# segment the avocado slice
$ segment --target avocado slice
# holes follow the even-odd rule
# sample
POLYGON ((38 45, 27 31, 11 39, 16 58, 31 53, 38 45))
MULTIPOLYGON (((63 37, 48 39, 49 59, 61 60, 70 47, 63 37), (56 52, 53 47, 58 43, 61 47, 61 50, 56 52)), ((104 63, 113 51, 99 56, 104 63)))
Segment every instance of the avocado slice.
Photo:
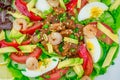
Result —
POLYGON ((28 10, 31 11, 32 8, 36 6, 35 5, 37 1, 38 0, 31 0, 27 5, 28 10))
POLYGON ((67 37, 64 37, 64 41, 76 44, 78 44, 78 40, 67 37))
POLYGON ((28 22, 30 22, 30 19, 26 16, 18 12, 14 12, 14 13, 10 11, 6 12, 9 14, 10 14, 15 18, 23 18, 24 19, 28 22))
POLYGON ((48 52, 51 53, 53 52, 53 48, 52 44, 48 43, 47 42, 48 52))
POLYGON ((18 39, 16 39, 17 43, 20 44, 22 43, 26 36, 25 34, 23 35, 18 39))
POLYGON ((33 51, 34 51, 34 50, 36 47, 36 45, 25 45, 17 47, 24 53, 29 53, 33 51))
POLYGON ((2 54, 7 53, 18 52, 14 47, 3 47, 5 48, 0 48, 0 53, 2 54))
POLYGON ((28 10, 31 11, 37 15, 43 18, 46 18, 45 14, 44 16, 43 13, 36 8, 34 8, 37 1, 38 0, 31 0, 27 5, 28 10))
POLYGON ((81 76, 85 73, 84 72, 82 65, 75 65, 73 68, 73 69, 76 73, 78 76, 79 77, 83 77, 81 76))
POLYGON ((5 32, 2 30, 0 34, 0 40, 6 39, 5 38, 5 32))
POLYGON ((68 59, 63 61, 58 64, 58 69, 71 66, 79 65, 83 63, 83 59, 77 58, 70 58, 72 59, 68 59))
POLYGON ((60 6, 66 10, 66 8, 65 4, 63 0, 59 0, 60 4, 60 6))
POLYGON ((46 17, 46 15, 42 13, 42 12, 35 8, 31 8, 31 11, 37 15, 45 19, 46 17))
POLYGON ((99 22, 98 22, 97 26, 99 30, 103 32, 105 34, 115 42, 119 44, 119 39, 118 35, 113 33, 102 24, 99 22))
POLYGON ((109 10, 111 11, 115 9, 117 9, 117 8, 120 4, 120 0, 115 0, 113 4, 111 5, 109 10))
POLYGON ((47 15, 53 12, 53 8, 51 7, 50 6, 49 10, 46 10, 42 13, 45 15, 47 15))
POLYGON ((81 6, 81 0, 78 0, 77 4, 77 8, 80 8, 81 6))
POLYGON ((103 63, 102 68, 104 68, 110 65, 111 62, 118 48, 118 46, 112 46, 109 50, 107 55, 103 63))
POLYGON ((21 34, 18 30, 16 30, 13 28, 10 33, 9 37, 12 39, 17 39, 23 36, 22 32, 21 34))

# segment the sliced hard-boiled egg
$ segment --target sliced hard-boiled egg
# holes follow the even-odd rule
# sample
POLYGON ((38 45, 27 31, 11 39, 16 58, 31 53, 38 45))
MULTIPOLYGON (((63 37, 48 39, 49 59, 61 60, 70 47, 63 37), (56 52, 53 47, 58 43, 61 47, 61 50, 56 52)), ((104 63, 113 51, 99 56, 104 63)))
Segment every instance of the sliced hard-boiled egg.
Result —
POLYGON ((90 18, 98 18, 103 12, 104 14, 104 11, 108 9, 108 5, 107 7, 104 3, 98 2, 92 2, 90 3, 89 3, 83 7, 80 11, 78 17, 79 22, 80 21, 90 18))
POLYGON ((52 58, 47 59, 45 61, 47 61, 44 63, 44 62, 39 62, 39 66, 38 69, 35 70, 30 70, 26 68, 25 71, 22 71, 22 74, 28 77, 36 77, 44 74, 44 73, 46 73, 54 69, 57 65, 59 60, 59 58, 56 57, 52 57, 52 58), (47 62, 47 63, 46 63, 47 62))
POLYGON ((47 0, 37 0, 36 7, 37 9, 43 12, 44 12, 50 9, 52 7, 48 4, 47 0))
POLYGON ((93 59, 94 64, 95 63, 98 62, 102 55, 102 50, 100 45, 96 37, 90 38, 86 38, 85 36, 85 41, 87 48, 91 55, 93 59))

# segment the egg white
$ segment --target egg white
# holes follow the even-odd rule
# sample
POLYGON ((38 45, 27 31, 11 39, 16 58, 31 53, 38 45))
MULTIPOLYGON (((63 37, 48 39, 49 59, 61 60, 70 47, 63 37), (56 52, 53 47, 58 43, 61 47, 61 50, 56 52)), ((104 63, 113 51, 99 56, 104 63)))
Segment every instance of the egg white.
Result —
POLYGON ((96 37, 92 38, 86 38, 85 36, 85 41, 87 48, 91 55, 93 59, 94 64, 95 63, 99 61, 99 60, 102 55, 102 50, 100 45, 96 37), (94 47, 89 47, 89 46, 93 46, 94 47), (92 45, 87 44, 90 43, 92 45), (90 48, 90 49, 89 50, 89 48, 90 48))
POLYGON ((23 75, 27 76, 28 77, 35 77, 45 74, 43 73, 48 73, 46 72, 50 71, 56 67, 58 63, 59 59, 60 58, 55 57, 51 57, 53 58, 50 58, 50 60, 46 66, 43 65, 41 66, 36 70, 30 70, 26 68, 25 71, 21 71, 23 75))
POLYGON ((43 12, 47 11, 48 10, 51 8, 47 1, 45 0, 37 0, 37 2, 35 6, 37 9, 43 12))
POLYGON ((108 9, 108 5, 107 7, 104 3, 98 2, 93 2, 86 4, 80 11, 78 16, 78 20, 81 21, 91 17, 91 9, 95 7, 97 7, 101 9, 103 10, 101 11, 104 11, 108 9))

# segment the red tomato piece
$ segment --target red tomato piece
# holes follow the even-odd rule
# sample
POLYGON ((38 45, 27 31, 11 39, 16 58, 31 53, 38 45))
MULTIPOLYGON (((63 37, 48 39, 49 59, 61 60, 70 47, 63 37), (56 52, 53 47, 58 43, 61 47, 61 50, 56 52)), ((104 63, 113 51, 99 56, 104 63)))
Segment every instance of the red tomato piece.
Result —
POLYGON ((12 53, 10 56, 11 59, 19 63, 25 64, 28 57, 36 57, 38 59, 42 52, 43 51, 39 48, 35 48, 35 50, 28 55, 19 55, 16 53, 12 53))
POLYGON ((64 68, 66 69, 61 69, 56 71, 55 73, 51 74, 50 73, 50 78, 46 80, 59 80, 60 79, 62 75, 66 74, 66 73, 68 70, 68 68, 64 68))
POLYGON ((21 30, 22 33, 25 34, 31 34, 31 35, 38 29, 42 28, 43 24, 40 22, 36 22, 34 25, 29 28, 25 30, 21 30))
POLYGON ((83 58, 83 66, 85 73, 84 74, 88 76, 92 73, 93 69, 93 62, 92 58, 85 45, 86 44, 82 44, 82 46, 81 44, 78 50, 78 54, 80 58, 83 58))

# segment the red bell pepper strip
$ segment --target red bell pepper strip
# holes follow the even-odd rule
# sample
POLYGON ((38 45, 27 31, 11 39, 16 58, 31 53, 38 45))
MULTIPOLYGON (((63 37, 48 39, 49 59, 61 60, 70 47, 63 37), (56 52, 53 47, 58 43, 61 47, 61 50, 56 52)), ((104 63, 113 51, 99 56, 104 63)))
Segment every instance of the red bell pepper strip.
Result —
POLYGON ((43 24, 44 23, 38 22, 36 22, 33 26, 25 30, 21 30, 21 32, 24 34, 31 34, 31 35, 38 29, 42 28, 43 24))
POLYGON ((4 47, 11 46, 16 48, 20 45, 15 41, 11 42, 6 42, 5 40, 1 40, 0 43, 0 47, 4 47))
POLYGON ((43 19, 39 16, 36 16, 33 12, 29 12, 27 7, 26 4, 27 6, 26 2, 25 2, 22 0, 15 0, 15 4, 18 10, 23 14, 27 16, 32 20, 35 21, 41 20, 43 19))
POLYGON ((70 2, 66 4, 67 11, 71 13, 72 15, 74 12, 74 8, 76 7, 78 0, 71 0, 70 2))
POLYGON ((79 47, 78 52, 78 54, 80 58, 83 58, 84 63, 83 61, 83 66, 85 73, 85 75, 89 75, 88 76, 92 73, 93 67, 93 63, 92 58, 90 54, 85 46, 85 44, 83 44, 79 47))
POLYGON ((27 59, 27 58, 32 57, 34 57, 38 59, 42 52, 43 51, 39 48, 35 48, 35 50, 28 55, 24 55, 23 53, 23 55, 19 55, 16 53, 12 53, 10 56, 11 59, 19 63, 25 64, 27 59))

